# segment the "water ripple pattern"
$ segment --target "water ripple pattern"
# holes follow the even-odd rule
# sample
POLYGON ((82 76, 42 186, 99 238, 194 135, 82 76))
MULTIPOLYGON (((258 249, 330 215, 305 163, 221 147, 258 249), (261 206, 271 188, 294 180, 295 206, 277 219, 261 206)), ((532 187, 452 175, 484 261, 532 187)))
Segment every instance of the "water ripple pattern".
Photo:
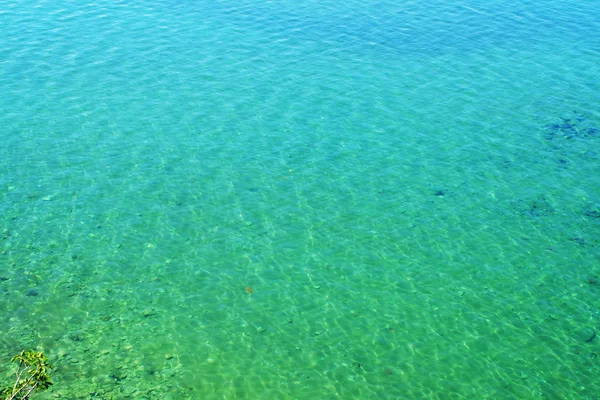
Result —
POLYGON ((0 383, 11 382, 10 357, 23 349, 43 350, 54 366, 52 387, 38 398, 188 399, 596 399, 600 390, 600 150, 600 4, 596 1, 396 1, 120 0, 76 1, 20 0, 0 3, 0 324, 0 383))

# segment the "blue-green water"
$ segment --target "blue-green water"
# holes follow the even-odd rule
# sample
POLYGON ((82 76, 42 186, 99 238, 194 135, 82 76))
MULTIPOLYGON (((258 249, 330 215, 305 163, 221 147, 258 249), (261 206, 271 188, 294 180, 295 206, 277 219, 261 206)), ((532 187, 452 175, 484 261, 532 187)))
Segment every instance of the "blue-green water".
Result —
POLYGON ((598 399, 600 386, 600 26, 598 1, 297 1, 270 0, 42 1, 0 2, 0 319, 0 381, 10 383, 10 357, 25 347, 45 351, 53 365, 53 387, 38 398, 91 399, 598 399))

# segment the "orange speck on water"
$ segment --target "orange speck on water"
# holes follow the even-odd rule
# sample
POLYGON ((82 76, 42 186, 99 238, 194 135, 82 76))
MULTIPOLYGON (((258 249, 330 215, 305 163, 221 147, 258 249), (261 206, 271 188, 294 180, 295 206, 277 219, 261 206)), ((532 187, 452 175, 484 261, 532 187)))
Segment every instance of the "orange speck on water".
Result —
POLYGON ((247 285, 244 289, 247 294, 251 294, 253 291, 252 287, 248 286, 247 285))

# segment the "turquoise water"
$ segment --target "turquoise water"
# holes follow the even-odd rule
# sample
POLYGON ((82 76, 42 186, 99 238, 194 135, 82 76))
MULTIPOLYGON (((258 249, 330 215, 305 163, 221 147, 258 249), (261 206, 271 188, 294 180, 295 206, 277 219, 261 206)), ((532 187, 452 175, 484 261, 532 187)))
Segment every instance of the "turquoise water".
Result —
POLYGON ((0 382, 10 382, 10 357, 25 347, 44 351, 54 366, 52 388, 37 398, 91 399, 599 399, 600 387, 600 133, 600 4, 596 1, 329 1, 189 0, 64 2, 18 0, 0 5, 0 229, 0 382))

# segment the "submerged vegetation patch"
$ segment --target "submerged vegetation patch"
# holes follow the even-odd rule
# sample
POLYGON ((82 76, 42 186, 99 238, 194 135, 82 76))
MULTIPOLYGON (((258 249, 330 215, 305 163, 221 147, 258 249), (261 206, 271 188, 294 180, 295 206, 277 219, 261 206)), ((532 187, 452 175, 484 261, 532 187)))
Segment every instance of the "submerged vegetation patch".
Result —
POLYGON ((591 122, 587 117, 580 113, 573 111, 573 116, 561 117, 559 121, 553 123, 547 124, 543 126, 543 136, 546 141, 556 141, 578 139, 600 138, 600 129, 591 122))
POLYGON ((583 114, 576 111, 572 111, 550 123, 541 126, 541 136, 547 144, 555 160, 557 167, 561 169, 567 169, 582 162, 598 162, 598 154, 597 145, 600 138, 600 124, 596 123, 594 118, 588 117, 583 114))

